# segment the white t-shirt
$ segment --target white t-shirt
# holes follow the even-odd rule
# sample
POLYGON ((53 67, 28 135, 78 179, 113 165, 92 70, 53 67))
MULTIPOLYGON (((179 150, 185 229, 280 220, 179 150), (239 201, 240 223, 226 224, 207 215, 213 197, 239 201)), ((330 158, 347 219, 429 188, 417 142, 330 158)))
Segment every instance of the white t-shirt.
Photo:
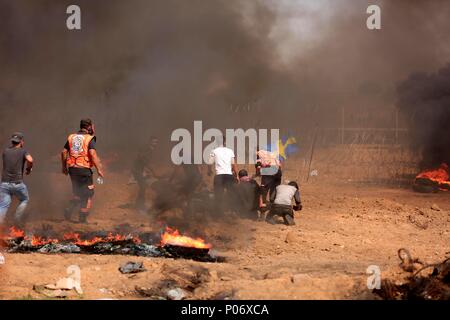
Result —
POLYGON ((211 152, 210 157, 210 164, 214 163, 215 165, 216 175, 220 175, 225 174, 231 175, 232 173, 232 164, 233 160, 235 157, 234 151, 231 149, 224 147, 218 147, 211 152))
POLYGON ((286 205, 290 206, 292 204, 292 200, 297 190, 295 187, 288 185, 280 185, 276 187, 276 194, 274 202, 276 204, 282 205, 286 205))

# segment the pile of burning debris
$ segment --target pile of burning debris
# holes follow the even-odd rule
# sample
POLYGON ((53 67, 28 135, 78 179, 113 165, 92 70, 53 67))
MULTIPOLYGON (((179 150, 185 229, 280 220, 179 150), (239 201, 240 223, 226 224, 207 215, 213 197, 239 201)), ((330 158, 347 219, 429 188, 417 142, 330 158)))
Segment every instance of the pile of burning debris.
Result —
POLYGON ((439 168, 435 169, 429 170, 424 171, 417 175, 414 181, 413 188, 415 191, 423 193, 429 193, 442 191, 446 191, 450 190, 449 172, 448 165, 444 163, 442 163, 439 168))
POLYGON ((195 239, 190 237, 181 235, 178 230, 173 230, 168 227, 160 237, 160 242, 153 241, 156 237, 154 233, 150 235, 147 233, 136 236, 130 235, 124 235, 109 233, 105 235, 99 235, 91 237, 81 236, 80 233, 68 233, 64 235, 62 239, 47 237, 35 236, 27 236, 24 231, 11 227, 10 232, 8 236, 0 240, 0 246, 7 248, 8 252, 13 253, 29 253, 34 252, 47 254, 64 253, 99 254, 124 255, 129 255, 149 257, 184 258, 204 262, 223 262, 225 258, 215 256, 211 251, 211 245, 200 238, 195 239), (147 242, 140 240, 145 238, 147 242))
POLYGON ((407 278, 407 282, 402 284, 397 284, 390 280, 382 280, 380 289, 375 289, 374 293, 387 300, 450 300, 450 257, 440 263, 428 265, 422 262, 418 259, 413 259, 407 249, 401 249, 397 252, 402 262, 399 266, 405 271, 412 274, 407 278), (424 275, 428 270, 430 274, 424 275))

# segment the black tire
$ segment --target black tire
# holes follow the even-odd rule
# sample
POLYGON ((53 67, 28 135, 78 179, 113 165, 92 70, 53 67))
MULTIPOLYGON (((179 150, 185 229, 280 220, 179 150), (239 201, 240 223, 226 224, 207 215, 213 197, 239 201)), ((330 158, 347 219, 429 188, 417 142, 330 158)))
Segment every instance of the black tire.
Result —
POLYGON ((414 184, 413 186, 413 190, 420 193, 436 193, 439 191, 439 187, 438 186, 428 185, 414 184))

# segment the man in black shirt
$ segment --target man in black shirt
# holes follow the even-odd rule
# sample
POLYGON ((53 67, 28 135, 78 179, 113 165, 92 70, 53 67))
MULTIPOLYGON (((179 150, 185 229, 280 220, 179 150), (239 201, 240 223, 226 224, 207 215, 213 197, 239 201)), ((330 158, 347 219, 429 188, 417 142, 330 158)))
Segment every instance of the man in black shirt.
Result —
POLYGON ((19 199, 19 204, 15 212, 14 223, 19 226, 23 223, 23 216, 29 200, 29 196, 27 187, 23 181, 23 176, 24 170, 27 175, 31 174, 33 163, 33 159, 29 153, 23 148, 24 144, 24 137, 22 133, 14 133, 11 138, 11 146, 4 150, 2 158, 3 162, 3 167, 0 188, 0 226, 4 220, 12 200, 13 195, 19 199))
POLYGON ((254 220, 258 219, 258 211, 262 205, 261 188, 256 181, 252 178, 248 176, 248 172, 244 169, 239 171, 238 175, 239 177, 239 184, 236 185, 237 211, 242 217, 254 220))

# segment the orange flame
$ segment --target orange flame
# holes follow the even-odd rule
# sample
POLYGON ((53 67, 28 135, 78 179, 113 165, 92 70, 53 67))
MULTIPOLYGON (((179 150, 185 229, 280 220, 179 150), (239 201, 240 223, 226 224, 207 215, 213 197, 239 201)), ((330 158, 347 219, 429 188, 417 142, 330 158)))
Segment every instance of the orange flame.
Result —
POLYGON ((205 240, 198 238, 195 239, 187 236, 181 236, 178 230, 174 230, 168 227, 167 227, 165 232, 161 238, 161 246, 167 245, 171 245, 187 247, 203 249, 207 249, 212 248, 210 244, 205 243, 205 240))
MULTIPOLYGON (((104 238, 100 237, 95 237, 91 239, 87 240, 83 240, 81 239, 79 234, 77 233, 68 233, 63 236, 65 241, 70 241, 77 245, 86 246, 88 246, 103 242, 112 242, 123 241, 128 239, 128 236, 116 234, 109 233, 107 237, 104 238)), ((137 237, 133 237, 132 240, 135 243, 141 243, 141 240, 137 237)))
MULTIPOLYGON (((35 235, 28 237, 26 236, 24 231, 11 226, 9 236, 11 238, 23 238, 30 241, 33 246, 38 246, 53 243, 58 243, 61 241, 66 242, 70 242, 76 245, 83 246, 90 246, 98 243, 122 241, 130 239, 130 236, 110 233, 105 237, 96 237, 89 239, 81 239, 80 234, 72 232, 64 234, 63 239, 61 240, 43 237, 35 235)), ((188 236, 181 235, 179 231, 167 227, 165 232, 161 238, 161 246, 170 245, 202 249, 210 249, 212 246, 200 238, 192 238, 188 236)), ((132 237, 131 239, 135 244, 141 243, 140 237, 132 237)))
MULTIPOLYGON (((77 245, 84 246, 88 246, 96 244, 102 242, 114 242, 128 240, 129 236, 122 235, 109 233, 107 237, 95 237, 91 239, 87 240, 81 239, 79 233, 66 233, 63 237, 63 241, 72 243, 77 245)), ((10 228, 9 238, 23 238, 30 241, 33 246, 38 246, 45 245, 51 243, 57 243, 61 241, 57 239, 43 237, 35 235, 34 234, 31 238, 26 236, 24 231, 14 227, 10 228)), ((132 241, 137 244, 142 242, 138 237, 131 237, 132 241)))
POLYGON ((416 179, 427 179, 436 183, 440 185, 439 186, 442 190, 446 190, 450 189, 450 185, 448 169, 448 165, 444 163, 443 162, 438 169, 431 170, 427 170, 420 173, 416 176, 416 179))
POLYGON ((10 231, 8 237, 11 238, 22 238, 25 240, 29 240, 33 246, 46 245, 44 244, 54 243, 58 243, 57 239, 46 238, 34 235, 30 238, 26 236, 24 231, 13 226, 9 229, 10 231))
POLYGON ((58 241, 57 239, 45 238, 38 236, 33 235, 31 239, 31 243, 33 246, 37 246, 44 245, 51 243, 58 243, 58 241))
POLYGON ((18 229, 13 226, 8 230, 10 230, 9 237, 14 238, 24 238, 25 236, 25 232, 22 230, 18 229))

